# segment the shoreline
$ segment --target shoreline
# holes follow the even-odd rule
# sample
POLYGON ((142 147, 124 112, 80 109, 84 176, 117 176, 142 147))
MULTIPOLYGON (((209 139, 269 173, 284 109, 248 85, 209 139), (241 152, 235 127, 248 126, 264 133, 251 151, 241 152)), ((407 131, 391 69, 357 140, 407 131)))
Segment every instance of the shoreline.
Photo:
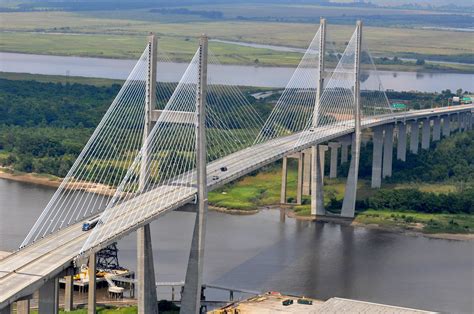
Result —
MULTIPOLYGON (((37 173, 11 173, 10 169, 0 166, 0 179, 8 180, 30 184, 37 185, 45 186, 53 188, 59 188, 63 181, 63 178, 56 177, 52 176, 48 177, 37 173)), ((74 186, 71 188, 99 195, 112 196, 115 194, 115 189, 105 185, 101 184, 92 184, 86 183, 76 182, 71 184, 74 186)), ((70 189, 69 182, 64 188, 66 189, 70 189)))
MULTIPOLYGON (((416 231, 412 229, 383 227, 375 224, 367 224, 361 223, 348 219, 341 218, 337 216, 331 217, 322 217, 300 216, 291 211, 289 206, 272 205, 264 206, 251 210, 232 209, 210 205, 209 206, 209 210, 231 215, 250 215, 257 214, 260 210, 271 209, 285 209, 285 214, 287 217, 305 221, 319 221, 327 223, 332 223, 349 225, 355 227, 379 230, 403 234, 410 236, 422 236, 428 238, 463 241, 470 241, 474 240, 474 234, 452 233, 424 233, 420 231, 416 231)), ((56 188, 60 186, 62 179, 58 178, 55 179, 51 177, 42 177, 38 174, 30 173, 14 174, 6 172, 4 167, 0 167, 0 179, 8 180, 30 184, 52 187, 56 188)), ((85 188, 90 192, 101 194, 96 188, 85 188)), ((110 191, 106 192, 102 194, 109 195, 110 191)))

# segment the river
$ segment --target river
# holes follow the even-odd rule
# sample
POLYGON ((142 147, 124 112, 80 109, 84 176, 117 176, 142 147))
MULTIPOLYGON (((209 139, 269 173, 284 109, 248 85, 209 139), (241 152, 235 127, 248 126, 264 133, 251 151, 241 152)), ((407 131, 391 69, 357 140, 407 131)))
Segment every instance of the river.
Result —
MULTIPOLYGON (((135 64, 136 60, 129 60, 79 57, 38 55, 0 52, 0 72, 10 72, 55 75, 63 75, 118 79, 125 79, 135 64)), ((384 88, 399 91, 416 90, 426 92, 439 92, 446 89, 456 90, 460 88, 470 91, 474 91, 474 74, 444 73, 424 73, 393 71, 379 71, 380 78, 384 88)), ((273 67, 226 65, 215 65, 210 67, 209 71, 212 71, 215 82, 243 86, 253 86, 279 88, 285 87, 294 71, 294 68, 286 67, 273 67)), ((178 81, 185 70, 187 63, 158 63, 158 81, 173 82, 178 81)), ((367 83, 371 82, 378 86, 377 79, 370 71, 367 83)))
MULTIPOLYGON (((288 218, 280 222, 279 210, 263 210, 256 215, 234 216, 210 211, 207 228, 204 282, 237 288, 263 291, 272 290, 324 299, 336 296, 432 310, 460 313, 470 313, 473 309, 474 282, 473 261, 474 241, 465 242, 408 236, 400 234, 333 224, 301 221, 288 218)), ((0 250, 13 250, 19 245, 54 192, 52 188, 0 179, 0 250)), ((151 224, 157 281, 183 281, 190 244, 191 233, 194 217, 192 213, 172 212, 151 224)), ((119 242, 121 265, 135 269, 135 238, 132 234, 119 242)))

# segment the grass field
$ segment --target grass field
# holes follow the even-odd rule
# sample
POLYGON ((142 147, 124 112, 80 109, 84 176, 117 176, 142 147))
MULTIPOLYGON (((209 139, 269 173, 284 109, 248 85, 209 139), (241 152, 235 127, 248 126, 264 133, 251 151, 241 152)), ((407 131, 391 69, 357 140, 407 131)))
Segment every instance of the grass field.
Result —
POLYGON ((411 229, 421 231, 427 233, 470 233, 474 232, 474 215, 458 214, 433 214, 404 211, 372 210, 367 210, 357 215, 355 221, 359 223, 368 224, 375 224, 382 227, 411 229))
MULTIPOLYGON (((252 210, 262 206, 275 205, 280 204, 281 172, 281 164, 275 164, 253 175, 246 176, 242 179, 215 191, 209 192, 209 201, 211 205, 232 209, 252 210)), ((407 211, 368 210, 358 214, 355 221, 364 224, 376 224, 382 227, 413 229, 428 233, 474 233, 474 216, 462 214, 435 214, 419 213, 407 211)), ((398 184, 385 184, 382 188, 393 189, 400 189, 413 188, 424 192, 443 193, 455 192, 458 187, 449 183, 432 184, 428 183, 400 183, 398 184)), ((325 197, 325 205, 329 204, 331 198, 342 200, 344 195, 345 179, 325 179, 324 191, 325 197)), ((296 182, 297 178, 296 163, 290 162, 288 171, 287 200, 293 202, 296 195, 296 182)), ((370 188, 370 180, 358 180, 358 200, 364 200, 379 190, 370 188)), ((292 207, 297 216, 310 216, 310 196, 303 196, 303 204, 292 207)))
MULTIPOLYGON (((197 47, 197 37, 202 33, 206 33, 212 38, 286 46, 307 47, 319 25, 299 23, 286 23, 239 21, 204 21, 189 23, 176 23, 164 22, 158 15, 155 20, 148 21, 119 18, 92 17, 74 13, 62 12, 27 12, 23 13, 0 13, 0 51, 48 54, 90 56, 121 58, 136 58, 142 52, 148 32, 153 31, 161 37, 160 47, 175 60, 180 61, 188 60, 197 47)), ((427 55, 451 55, 472 54, 472 35, 468 33, 446 31, 373 27, 365 27, 364 38, 372 53, 380 55, 392 55, 411 53, 427 55)), ((286 53, 265 49, 260 49, 220 43, 211 43, 210 47, 223 63, 251 64, 257 59, 264 65, 296 65, 302 55, 296 53, 286 53)), ((347 25, 334 25, 328 24, 328 41, 334 42, 337 51, 342 52, 355 27, 347 25)))

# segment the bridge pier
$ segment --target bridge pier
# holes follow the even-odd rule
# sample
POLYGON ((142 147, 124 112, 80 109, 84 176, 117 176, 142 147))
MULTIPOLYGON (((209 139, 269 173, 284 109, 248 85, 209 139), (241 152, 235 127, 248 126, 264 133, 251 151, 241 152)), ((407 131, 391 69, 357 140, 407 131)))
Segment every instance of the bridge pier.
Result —
POLYGON ((435 117, 433 120, 433 141, 439 141, 441 137, 441 124, 440 117, 435 117))
POLYGON ((450 136, 451 128, 450 117, 451 116, 447 115, 443 117, 443 127, 442 132, 444 137, 446 137, 450 136))
POLYGON ((421 147, 426 150, 429 149, 430 143, 430 131, 431 127, 430 124, 430 120, 431 119, 427 118, 423 121, 422 134, 422 138, 421 147))
POLYGON ((88 314, 95 314, 96 312, 96 270, 97 272, 96 263, 96 254, 94 253, 89 256, 88 269, 88 276, 89 280, 88 291, 88 314))
POLYGON ((343 163, 347 163, 348 161, 348 145, 349 147, 350 143, 341 142, 341 164, 343 163))
POLYGON ((407 132, 406 128, 406 124, 402 122, 401 122, 397 124, 398 126, 398 130, 397 137, 398 135, 397 144, 397 159, 399 160, 406 161, 407 132))
POLYGON ((303 188, 302 190, 303 184, 303 153, 299 151, 297 159, 298 160, 297 179, 297 188, 296 203, 297 205, 301 205, 302 203, 302 194, 303 188))
POLYGON ((38 302, 38 314, 55 314, 59 313, 59 282, 58 277, 54 277, 45 282, 45 284, 39 289, 38 302))
POLYGON ((0 310, 0 314, 12 314, 13 312, 12 305, 10 304, 5 307, 1 309, 0 310))
POLYGON ((410 122, 410 131, 411 132, 410 137, 410 151, 414 154, 418 154, 419 138, 419 128, 418 121, 416 120, 410 122))
MULTIPOLYGON (((331 150, 330 161, 330 172, 329 177, 332 178, 337 178, 338 158, 338 149, 340 145, 341 144, 336 142, 332 142, 328 144, 331 150)), ((323 166, 324 168, 324 163, 323 166)))
POLYGON ((385 126, 384 142, 383 147, 383 161, 382 176, 383 178, 390 177, 392 176, 392 172, 393 150, 393 125, 391 124, 385 126))
POLYGON ((324 152, 318 145, 311 147, 311 164, 312 168, 311 179, 311 215, 319 215, 321 216, 326 214, 324 206, 323 179, 322 181, 324 165, 322 161, 321 157, 324 152))
POLYGON ((310 195, 311 167, 311 149, 308 149, 302 152, 303 156, 303 179, 302 194, 305 195, 310 195))
POLYGON ((138 290, 137 295, 138 309, 138 313, 142 314, 153 313, 157 313, 157 303, 156 286, 153 255, 151 233, 149 223, 143 227, 137 230, 137 286, 138 290))
POLYGON ((382 159, 383 135, 383 128, 379 126, 374 128, 373 133, 373 154, 372 173, 371 188, 380 188, 381 186, 382 159))
POLYGON ((64 306, 64 311, 69 312, 73 310, 73 294, 74 288, 73 281, 73 277, 72 275, 69 275, 65 276, 65 287, 64 306))
POLYGON ((280 204, 286 204, 287 200, 286 194, 287 186, 287 177, 288 171, 287 173, 288 161, 288 157, 284 156, 282 162, 282 170, 281 189, 280 200, 280 204))

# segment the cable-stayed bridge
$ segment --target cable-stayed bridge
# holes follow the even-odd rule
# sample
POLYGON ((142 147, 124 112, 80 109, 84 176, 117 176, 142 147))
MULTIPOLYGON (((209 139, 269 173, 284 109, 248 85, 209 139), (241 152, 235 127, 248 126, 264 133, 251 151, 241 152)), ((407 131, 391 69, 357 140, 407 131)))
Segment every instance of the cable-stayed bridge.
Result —
MULTIPOLYGON (((404 160, 407 147, 407 124, 410 129, 410 150, 416 154, 419 143, 419 122, 422 121, 421 148, 429 148, 430 139, 439 140, 442 132, 447 137, 455 125, 463 130, 472 128, 472 105, 393 113, 380 80, 363 80, 366 73, 376 74, 372 58, 362 41, 362 24, 359 23, 335 69, 325 69, 325 57, 332 53, 326 51, 326 25, 324 21, 279 100, 265 121, 255 107, 251 106, 238 88, 229 84, 216 84, 213 79, 213 69, 218 60, 207 48, 207 38, 203 36, 197 51, 178 84, 157 84, 156 57, 166 60, 164 54, 157 54, 157 43, 153 36, 126 82, 59 188, 23 242, 20 249, 0 262, 0 308, 8 312, 13 302, 26 298, 39 289, 40 313, 53 313, 57 307, 57 276, 69 275, 74 262, 89 259, 91 278, 95 278, 95 253, 131 232, 138 231, 138 304, 140 313, 156 313, 156 295, 149 223, 170 211, 184 207, 197 213, 182 303, 182 312, 194 313, 199 309, 207 202, 207 191, 221 186, 282 158, 286 169, 286 158, 296 155, 299 160, 298 196, 304 192, 304 173, 308 175, 308 189, 312 199, 311 207, 313 215, 325 215, 322 188, 324 174, 319 166, 323 158, 321 144, 328 142, 351 147, 350 165, 341 216, 354 217, 361 135, 363 129, 373 129, 374 150, 373 187, 379 186, 382 176, 390 176, 394 129, 397 128, 397 158, 404 160), (98 224, 90 230, 82 231, 83 222, 98 215, 98 224)), ((89 289, 91 312, 95 306, 95 289, 89 289)), ((331 157, 336 150, 336 167, 338 145, 332 145, 331 157)))

